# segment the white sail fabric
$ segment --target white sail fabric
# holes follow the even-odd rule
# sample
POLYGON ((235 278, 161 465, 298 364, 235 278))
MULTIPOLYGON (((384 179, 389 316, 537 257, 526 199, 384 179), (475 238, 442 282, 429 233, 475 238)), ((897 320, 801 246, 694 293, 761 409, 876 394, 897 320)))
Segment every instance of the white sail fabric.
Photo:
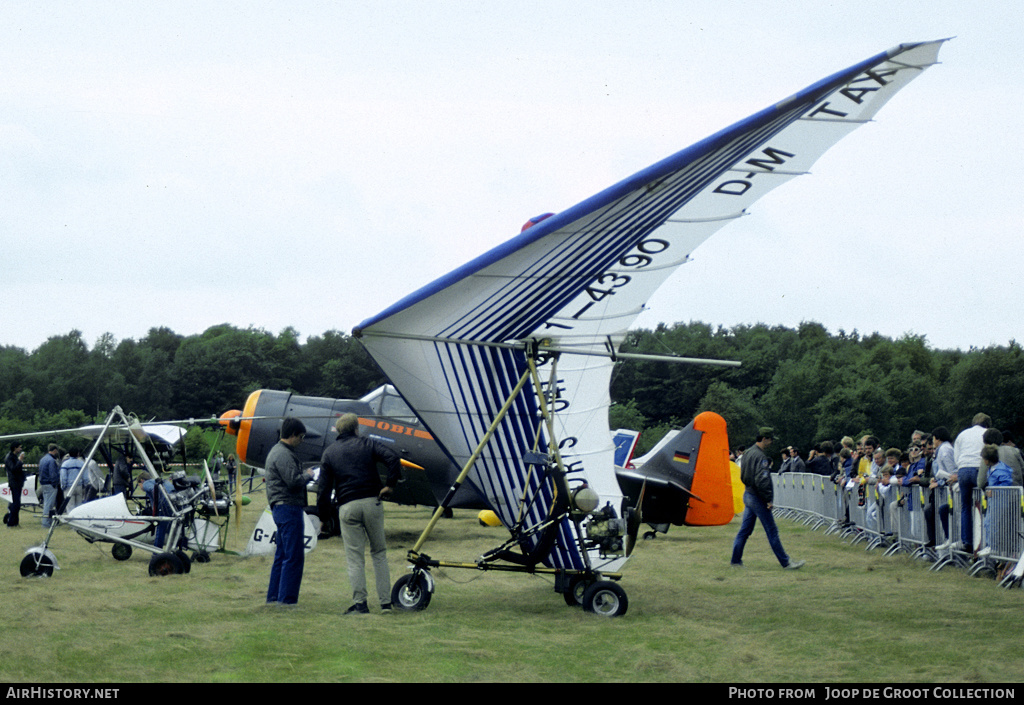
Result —
MULTIPOLYGON (((935 62, 942 41, 899 46, 838 73, 650 167, 567 210, 554 215, 361 324, 354 333, 460 468, 466 463, 526 366, 523 348, 480 345, 545 341, 553 347, 591 353, 614 352, 649 297, 706 238, 735 218, 763 194, 807 170, 832 144, 870 118, 900 89, 935 62)), ((556 414, 555 440, 540 426, 539 400, 530 387, 521 395, 470 473, 469 480, 508 527, 526 510, 531 524, 543 521, 551 494, 521 458, 537 444, 542 453, 555 441, 573 480, 585 481, 618 510, 621 496, 614 472, 608 417, 611 360, 606 357, 565 354, 540 366, 545 382, 555 364, 554 382, 544 391, 556 414), (535 485, 545 499, 521 510, 523 489, 535 485)), ((584 567, 573 526, 567 521, 547 563, 560 568, 584 567)))

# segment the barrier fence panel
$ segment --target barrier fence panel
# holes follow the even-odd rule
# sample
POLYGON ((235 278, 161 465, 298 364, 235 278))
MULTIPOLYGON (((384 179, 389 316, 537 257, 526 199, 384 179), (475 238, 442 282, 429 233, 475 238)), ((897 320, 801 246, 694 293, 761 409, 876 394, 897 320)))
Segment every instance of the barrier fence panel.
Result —
POLYGON ((983 508, 982 537, 979 555, 993 561, 1014 561, 1019 559, 1024 549, 1024 538, 1022 534, 1021 518, 1024 505, 1024 488, 1011 486, 1001 486, 975 490, 975 499, 983 508))
POLYGON ((844 536, 854 544, 860 541, 870 539, 864 528, 867 522, 867 507, 862 494, 862 487, 854 477, 846 481, 843 486, 843 490, 848 512, 849 522, 844 536))
POLYGON ((930 570, 940 570, 949 565, 956 565, 974 572, 1005 573, 1002 585, 1024 585, 1024 487, 993 487, 975 490, 971 498, 975 546, 962 546, 961 541, 961 493, 956 485, 933 488, 918 485, 904 486, 895 481, 888 485, 874 481, 862 485, 855 479, 836 483, 827 477, 810 473, 786 473, 772 476, 775 494, 774 511, 777 516, 804 523, 814 529, 825 528, 827 533, 835 533, 854 544, 866 540, 868 549, 884 547, 887 555, 904 553, 933 562, 930 570))
POLYGON ((958 485, 954 484, 938 489, 936 503, 936 522, 935 527, 937 539, 942 536, 941 542, 936 547, 937 559, 931 569, 937 571, 949 565, 954 565, 964 568, 968 568, 970 564, 966 554, 961 549, 961 495, 958 485))
POLYGON ((919 557, 924 555, 921 551, 927 542, 924 515, 924 492, 918 486, 909 486, 897 485, 893 487, 894 499, 891 509, 892 523, 894 533, 893 540, 887 554, 906 553, 919 557))

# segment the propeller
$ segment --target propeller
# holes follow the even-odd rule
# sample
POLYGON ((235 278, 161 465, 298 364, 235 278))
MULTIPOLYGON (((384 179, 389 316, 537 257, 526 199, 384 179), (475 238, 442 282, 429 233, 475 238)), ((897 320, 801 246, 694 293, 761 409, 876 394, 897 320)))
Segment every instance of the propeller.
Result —
POLYGON ((642 523, 642 511, 641 507, 646 487, 646 478, 645 478, 635 507, 631 507, 626 504, 626 500, 623 501, 623 514, 626 521, 626 531, 625 554, 628 558, 634 550, 637 540, 639 529, 642 523))
POLYGON ((206 458, 203 461, 205 476, 210 492, 215 515, 219 517, 219 512, 217 508, 217 498, 213 479, 206 458))

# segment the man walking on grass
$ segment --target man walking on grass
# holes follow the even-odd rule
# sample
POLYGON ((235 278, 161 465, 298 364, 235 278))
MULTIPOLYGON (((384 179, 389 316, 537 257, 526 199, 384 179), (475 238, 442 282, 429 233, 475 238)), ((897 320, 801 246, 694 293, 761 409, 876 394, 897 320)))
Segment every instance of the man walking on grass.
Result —
POLYGON ((774 429, 763 426, 758 432, 755 444, 743 454, 741 465, 741 479, 745 486, 744 499, 745 508, 740 529, 734 541, 731 563, 734 567, 742 566, 742 555, 747 540, 752 534, 756 521, 760 520, 772 549, 783 568, 794 571, 804 565, 804 561, 792 561, 783 548, 772 513, 773 499, 773 487, 770 475, 771 461, 765 452, 774 440, 774 429))

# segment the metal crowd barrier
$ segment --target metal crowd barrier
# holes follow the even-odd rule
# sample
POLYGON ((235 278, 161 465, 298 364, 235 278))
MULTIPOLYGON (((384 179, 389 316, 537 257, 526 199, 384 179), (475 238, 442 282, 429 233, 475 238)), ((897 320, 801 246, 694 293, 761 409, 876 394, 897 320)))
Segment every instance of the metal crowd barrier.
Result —
POLYGON ((975 490, 971 498, 975 547, 961 546, 961 493, 955 485, 932 489, 919 485, 903 486, 894 479, 887 487, 875 481, 863 485, 845 479, 837 484, 828 477, 811 473, 773 474, 775 514, 840 537, 852 544, 866 541, 866 550, 884 549, 886 555, 902 553, 931 563, 930 570, 938 571, 950 565, 958 566, 975 574, 984 573, 1001 578, 1000 584, 1007 587, 1024 585, 1024 487, 993 487, 975 490))

